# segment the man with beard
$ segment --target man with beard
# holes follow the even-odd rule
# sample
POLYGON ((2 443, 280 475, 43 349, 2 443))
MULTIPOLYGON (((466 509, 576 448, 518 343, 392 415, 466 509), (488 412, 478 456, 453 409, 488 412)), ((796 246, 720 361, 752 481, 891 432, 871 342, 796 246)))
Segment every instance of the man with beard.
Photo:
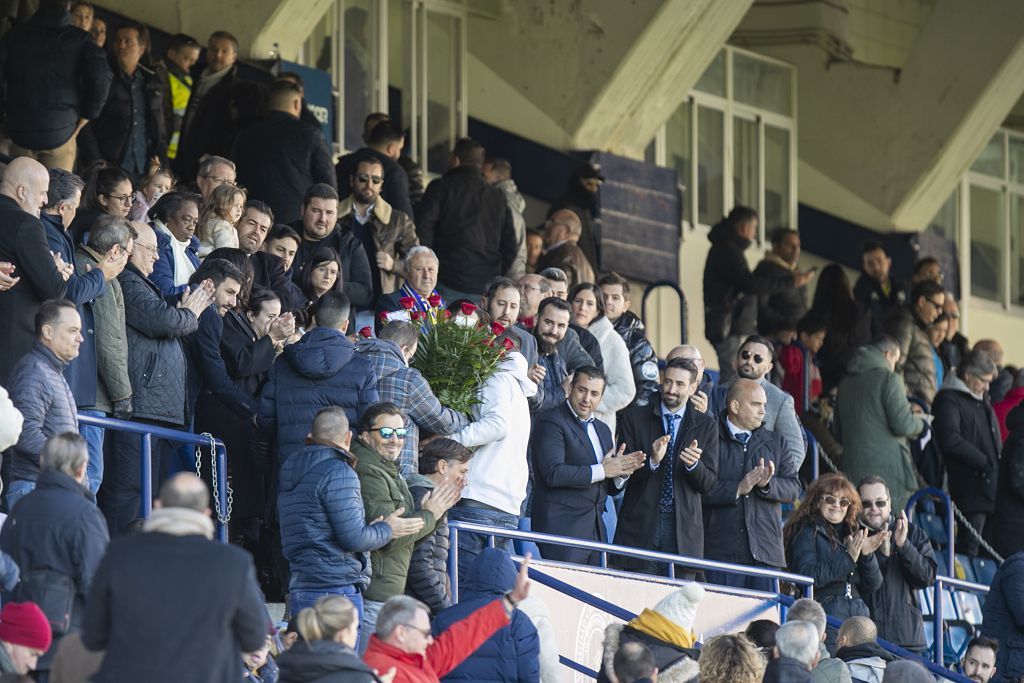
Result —
POLYGON ((914 606, 914 591, 929 587, 935 579, 937 563, 928 537, 920 527, 909 522, 906 514, 902 509, 896 517, 891 507, 890 494, 885 480, 877 476, 867 476, 858 483, 858 492, 862 502, 863 520, 872 534, 887 530, 891 532, 890 538, 883 542, 876 554, 884 581, 878 591, 862 596, 878 629, 880 637, 913 652, 921 652, 927 647, 920 614, 914 606))
POLYGON ((500 275, 489 282, 481 299, 481 308, 487 312, 492 322, 500 324, 503 328, 516 336, 520 343, 519 352, 523 354, 529 366, 535 365, 538 359, 537 342, 533 335, 527 330, 516 324, 523 299, 523 291, 520 285, 508 278, 500 275))
POLYGON ((686 359, 693 362, 698 372, 698 385, 696 390, 690 398, 690 403, 698 410, 704 413, 708 411, 711 396, 714 389, 714 384, 712 378, 706 371, 706 365, 700 350, 694 345, 681 345, 673 348, 666 356, 666 362, 676 358, 686 359))
MULTIPOLYGON (((268 205, 258 199, 249 199, 245 205, 244 211, 236 226, 236 230, 238 234, 239 248, 248 255, 253 269, 253 277, 252 289, 259 287, 274 291, 281 300, 282 304, 291 303, 291 290, 288 284, 283 259, 262 249, 274 222, 274 213, 268 205)), ((289 312, 292 308, 285 308, 283 312, 289 312)))
POLYGON ((566 335, 572 310, 568 303, 556 297, 549 297, 541 302, 538 312, 534 332, 539 354, 538 361, 529 367, 528 378, 538 385, 538 392, 531 407, 535 414, 558 406, 564 402, 568 395, 567 379, 570 375, 566 359, 559 350, 559 345, 566 335))
POLYGON ((976 683, 988 683, 997 671, 995 664, 999 648, 999 641, 983 636, 976 636, 969 641, 965 654, 962 661, 963 674, 976 683))
MULTIPOLYGON (((744 340, 739 349, 736 360, 736 370, 739 377, 759 382, 765 391, 767 399, 766 410, 763 427, 770 431, 777 432, 782 436, 787 455, 792 459, 798 471, 805 457, 805 445, 800 424, 796 416, 793 397, 771 383, 769 378, 775 360, 773 343, 766 338, 758 335, 751 335, 744 340)), ((712 404, 716 415, 725 410, 728 385, 721 385, 715 388, 712 404)))

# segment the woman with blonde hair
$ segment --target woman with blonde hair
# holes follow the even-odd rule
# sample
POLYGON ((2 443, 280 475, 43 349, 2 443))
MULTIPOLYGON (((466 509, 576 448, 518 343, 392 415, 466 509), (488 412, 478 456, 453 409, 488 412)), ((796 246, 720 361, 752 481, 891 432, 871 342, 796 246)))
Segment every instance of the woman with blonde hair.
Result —
POLYGON ((200 239, 199 256, 204 259, 214 249, 225 247, 238 248, 239 244, 237 232, 235 227, 242 215, 246 199, 246 191, 233 185, 224 184, 214 190, 201 208, 196 235, 200 239))
MULTIPOLYGON (((330 595, 321 598, 311 607, 304 608, 298 615, 296 621, 301 640, 279 657, 277 662, 280 673, 279 683, 314 681, 318 683, 382 683, 382 679, 362 661, 354 649, 359 639, 360 616, 355 606, 348 598, 338 595, 330 595)), ((391 680, 386 677, 383 682, 391 680)))
POLYGON ((709 639, 702 647, 699 662, 699 676, 701 683, 760 683, 766 666, 765 658, 753 643, 743 634, 724 634, 709 639))
POLYGON ((862 528, 858 520, 861 509, 860 499, 854 485, 841 474, 830 473, 822 476, 810 484, 799 508, 789 517, 783 531, 788 567, 791 572, 814 578, 814 595, 827 614, 843 620, 852 616, 869 616, 869 610, 859 595, 873 593, 882 586, 882 576, 874 553, 890 535, 888 530, 869 535, 870 529, 862 528))

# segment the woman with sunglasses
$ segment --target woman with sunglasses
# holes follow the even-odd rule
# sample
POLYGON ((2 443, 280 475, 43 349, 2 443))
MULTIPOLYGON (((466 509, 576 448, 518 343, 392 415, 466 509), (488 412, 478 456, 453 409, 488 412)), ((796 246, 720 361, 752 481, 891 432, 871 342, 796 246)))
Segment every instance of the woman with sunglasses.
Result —
POLYGON ((131 179, 124 171, 116 167, 97 168, 93 173, 85 173, 86 185, 82 194, 81 205, 69 229, 77 245, 85 243, 85 238, 92 225, 99 216, 104 214, 126 219, 130 211, 134 195, 131 179))
POLYGON ((378 611, 390 597, 404 593, 414 544, 434 532, 437 523, 459 498, 461 487, 456 481, 442 482, 423 498, 418 510, 406 480, 399 474, 398 461, 407 432, 404 416, 394 403, 382 402, 370 406, 360 418, 357 439, 352 442, 351 453, 357 460, 355 467, 359 480, 367 521, 383 518, 399 510, 403 517, 423 519, 424 525, 420 532, 395 539, 385 547, 371 552, 371 581, 363 596, 362 631, 367 634, 374 633, 378 611))
MULTIPOLYGON (((867 528, 861 528, 858 519, 861 509, 860 499, 854 486, 843 475, 831 473, 820 477, 809 485, 802 504, 789 518, 783 530, 784 541, 789 571, 814 578, 814 597, 822 606, 827 614, 843 620, 852 616, 870 616, 868 608, 860 596, 875 592, 881 587, 882 577, 874 552, 889 536, 888 530, 869 536, 867 528)), ((830 628, 829 641, 834 642, 835 630, 830 628)))

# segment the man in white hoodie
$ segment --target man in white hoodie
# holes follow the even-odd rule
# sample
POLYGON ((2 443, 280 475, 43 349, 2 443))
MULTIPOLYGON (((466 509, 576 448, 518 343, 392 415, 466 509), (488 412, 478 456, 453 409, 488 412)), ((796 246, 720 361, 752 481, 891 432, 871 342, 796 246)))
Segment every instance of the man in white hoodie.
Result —
MULTIPOLYGON (((449 437, 465 446, 477 449, 470 465, 467 484, 463 491, 461 500, 449 512, 449 519, 517 530, 522 503, 526 498, 529 473, 527 458, 531 421, 528 401, 537 391, 537 385, 529 379, 527 362, 519 351, 518 339, 513 333, 506 336, 516 345, 499 364, 499 369, 479 390, 480 403, 473 407, 473 422, 449 437)), ((458 533, 458 561, 460 575, 464 575, 487 543, 487 538, 481 535, 458 533)), ((496 539, 496 546, 511 550, 511 540, 496 539)))

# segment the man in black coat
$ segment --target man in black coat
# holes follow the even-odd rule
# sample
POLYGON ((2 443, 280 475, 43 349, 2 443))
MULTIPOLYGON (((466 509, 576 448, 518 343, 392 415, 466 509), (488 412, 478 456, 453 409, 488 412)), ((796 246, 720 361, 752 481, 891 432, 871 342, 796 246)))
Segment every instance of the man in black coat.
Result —
MULTIPOLYGON (((984 350, 974 349, 964 357, 955 375, 947 376, 931 407, 934 417, 932 427, 936 443, 942 455, 949 477, 949 489, 952 500, 964 514, 972 527, 981 535, 989 516, 994 512, 997 488, 997 479, 1002 442, 997 418, 986 394, 990 381, 996 376, 996 365, 984 350)), ((978 554, 980 542, 961 524, 956 541, 957 550, 972 557, 978 554)))
POLYGON ((241 654, 259 649, 265 641, 269 624, 251 558, 242 548, 214 542, 207 486, 193 474, 181 473, 168 480, 161 489, 159 504, 140 532, 114 541, 98 568, 86 604, 81 642, 91 651, 105 650, 102 665, 92 680, 101 683, 144 681, 151 683, 175 683, 179 681, 234 681, 242 679, 241 654))
POLYGON ((270 87, 270 112, 266 119, 247 128, 238 135, 231 156, 236 163, 239 183, 248 189, 250 196, 261 199, 268 204, 279 222, 289 223, 300 218, 301 199, 306 189, 316 183, 324 183, 336 188, 337 183, 329 149, 319 129, 299 119, 302 109, 302 93, 298 85, 288 80, 277 80, 270 87))
MULTIPOLYGON (((654 395, 648 405, 634 405, 619 414, 619 438, 627 450, 650 452, 650 459, 629 478, 619 515, 615 539, 616 544, 699 558, 704 557, 704 533, 701 504, 702 496, 710 491, 717 480, 719 439, 714 419, 694 409, 689 400, 697 386, 698 372, 691 360, 673 359, 667 363, 660 393, 654 395)), ((625 569, 643 569, 652 573, 664 573, 665 565, 622 557, 612 561, 625 569)), ((694 572, 685 572, 692 578, 694 572)))
MULTIPOLYGON (((806 285, 798 287, 793 284, 774 293, 758 295, 757 328, 759 334, 772 337, 778 331, 784 329, 796 331, 796 326, 807 310, 806 285)), ((783 280, 796 271, 801 251, 800 237, 798 231, 788 228, 777 228, 771 235, 772 248, 754 270, 754 277, 766 280, 783 280)))
POLYGON ((70 25, 67 3, 61 0, 44 0, 27 24, 14 27, 0 44, 0 90, 4 90, 3 109, 6 114, 5 132, 12 138, 11 154, 30 156, 39 160, 45 165, 71 171, 75 162, 77 134, 88 121, 97 117, 105 104, 112 77, 104 52, 96 46, 89 33, 70 25))
POLYGON ((29 601, 45 606, 44 596, 52 597, 57 593, 72 606, 68 615, 48 614, 50 618, 66 618, 66 627, 54 631, 53 645, 39 660, 36 670, 49 671, 60 637, 81 630, 85 602, 98 566, 106 550, 109 539, 106 522, 96 505, 85 478, 88 455, 85 439, 71 431, 49 438, 39 460, 42 470, 35 489, 20 500, 11 512, 0 533, 0 550, 8 554, 18 565, 21 575, 19 587, 4 597, 4 602, 29 601))
POLYGON ((434 249, 440 261, 439 290, 448 302, 462 298, 476 299, 491 279, 505 273, 516 256, 517 244, 512 217, 503 192, 487 183, 480 172, 486 153, 482 145, 468 138, 458 140, 451 155, 449 171, 430 184, 416 212, 416 223, 421 243, 434 249))
POLYGON ((274 224, 274 213, 270 206, 257 199, 249 199, 246 203, 244 211, 236 226, 239 242, 239 248, 248 255, 253 271, 252 291, 258 288, 268 289, 275 292, 281 300, 284 312, 292 311, 291 302, 293 295, 292 285, 286 272, 282 258, 263 249, 264 245, 274 224))
POLYGON ((1024 659, 1021 658, 1020 645, 1024 640, 1024 615, 1021 610, 1024 605, 1024 550, 1007 558, 999 567, 993 579, 990 591, 986 597, 983 610, 982 634, 995 639, 1001 644, 996 656, 996 681, 1018 681, 1024 674, 1024 659))
POLYGON ((367 255, 361 241, 350 231, 343 230, 337 223, 339 199, 336 189, 330 185, 319 183, 308 188, 302 201, 302 218, 290 224, 302 237, 292 268, 294 282, 301 282, 303 270, 315 251, 321 247, 331 247, 341 258, 343 291, 353 307, 361 309, 370 308, 373 298, 372 275, 367 255))
POLYGON ((33 323, 36 312, 42 301, 66 297, 67 281, 73 271, 72 265, 56 261, 50 251, 44 228, 39 218, 40 210, 45 202, 49 181, 48 171, 41 163, 25 157, 14 159, 8 166, 0 183, 0 263, 14 266, 13 271, 4 273, 20 279, 11 285, 9 280, 0 285, 0 320, 4 321, 0 335, 0 384, 6 385, 9 373, 17 361, 31 349, 36 337, 33 323))
POLYGON ((897 517, 891 507, 891 498, 886 482, 879 476, 867 476, 859 482, 858 489, 863 511, 863 520, 873 533, 889 530, 891 537, 883 542, 876 554, 883 580, 881 588, 875 592, 862 595, 877 626, 880 637, 913 652, 923 652, 926 646, 920 609, 916 605, 914 591, 929 587, 935 580, 937 564, 933 549, 926 533, 919 527, 908 521, 905 511, 901 510, 897 517))
MULTIPOLYGON (((643 465, 646 456, 639 450, 626 454, 624 447, 615 449, 609 427, 592 416, 603 396, 605 381, 603 373, 593 366, 575 370, 567 402, 537 416, 531 441, 534 478, 532 506, 532 529, 537 532, 572 537, 589 541, 606 542, 606 533, 602 519, 609 490, 619 490, 627 477, 643 465)), ((544 559, 583 564, 598 565, 599 552, 547 544, 539 544, 544 559)))
MULTIPOLYGON (((730 386, 726 401, 726 409, 719 418, 718 482, 704 497, 705 558, 719 561, 775 569, 786 567, 781 524, 781 504, 795 502, 801 490, 796 464, 787 454, 781 435, 763 428, 767 400, 764 388, 756 380, 738 379, 730 386)), ((772 590, 773 580, 708 571, 708 580, 723 585, 743 587, 755 590, 772 590)))
POLYGON ((410 199, 408 174, 398 162, 405 142, 405 133, 398 123, 386 118, 375 124, 366 138, 367 146, 341 157, 335 169, 340 198, 344 199, 351 195, 352 189, 349 180, 355 173, 359 160, 368 156, 374 157, 381 162, 384 170, 384 180, 380 195, 391 207, 404 213, 411 218, 414 216, 413 207, 410 199))
POLYGON ((870 312, 871 320, 872 338, 883 334, 883 323, 891 312, 905 303, 907 293, 904 284, 896 279, 892 274, 892 260, 881 243, 876 241, 869 241, 864 243, 862 250, 862 273, 858 278, 853 291, 855 299, 870 312))

